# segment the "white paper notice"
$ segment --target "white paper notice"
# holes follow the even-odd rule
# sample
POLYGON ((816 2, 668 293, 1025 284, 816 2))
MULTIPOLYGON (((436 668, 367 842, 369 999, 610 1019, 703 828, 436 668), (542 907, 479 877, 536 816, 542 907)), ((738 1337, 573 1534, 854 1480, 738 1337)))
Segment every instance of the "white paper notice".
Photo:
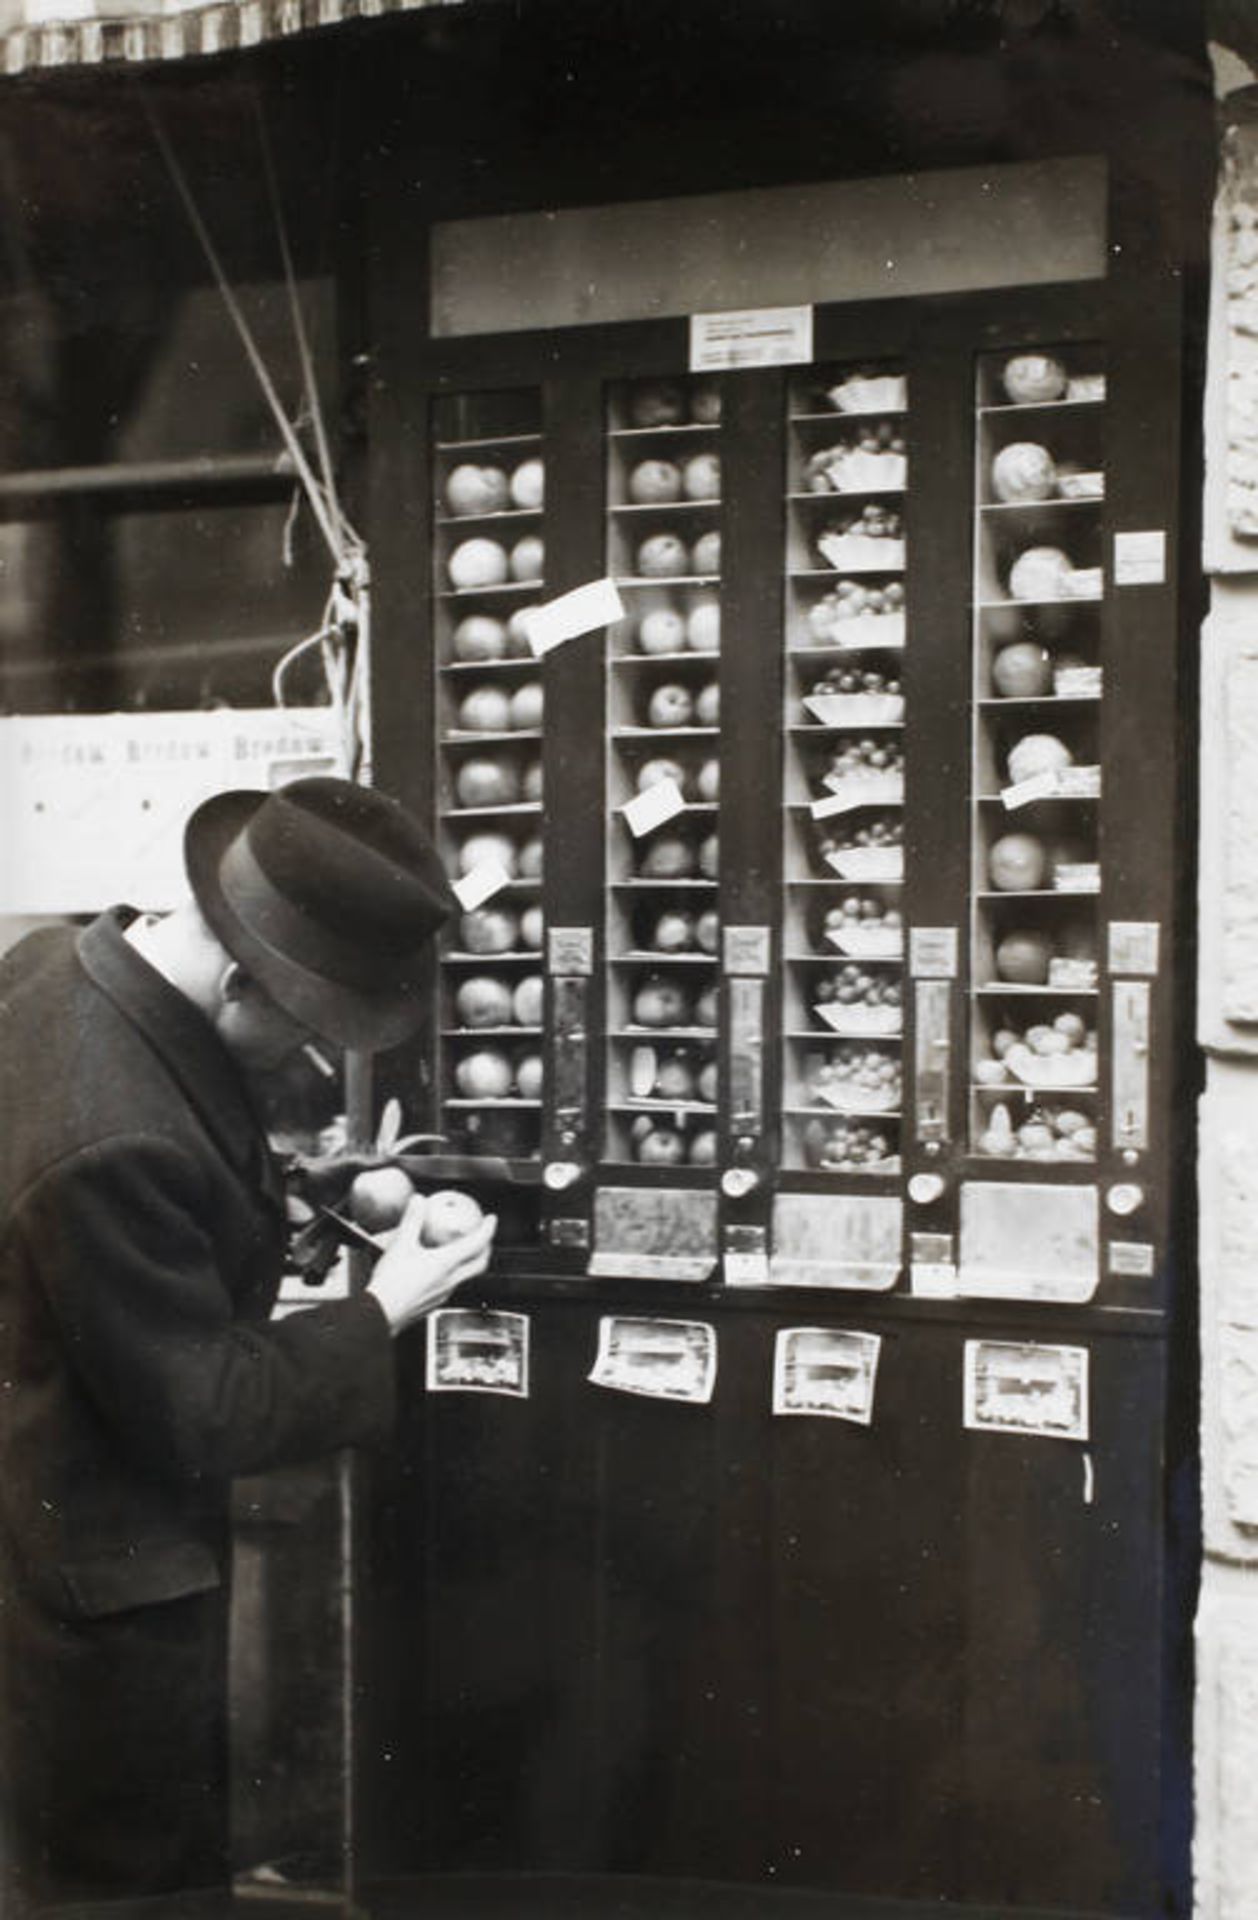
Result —
POLYGON ((465 911, 470 911, 482 904, 510 883, 511 876, 498 861, 484 861, 473 867, 470 872, 452 884, 452 889, 465 911))
POLYGON ((685 800, 675 781, 665 779, 657 782, 625 805, 623 813, 626 824, 635 838, 640 838, 685 809, 685 800))
POLYGON ((813 307, 799 306, 692 315, 690 319, 690 372, 808 363, 813 357, 813 307))
POLYGON ((773 1393, 773 1412, 777 1415, 791 1414, 825 1416, 867 1425, 872 1422, 876 1375, 881 1345, 880 1335, 829 1328, 795 1327, 778 1330, 775 1342, 773 1393))
POLYGON ((1162 584, 1166 577, 1166 535, 1163 529, 1117 533, 1114 537, 1114 579, 1116 587, 1142 584, 1162 584))
POLYGON ((529 1319, 524 1314, 492 1310, 439 1309, 430 1316, 426 1360, 426 1387, 429 1392, 457 1391, 504 1394, 522 1398, 529 1396, 529 1319))
POLYGON ((706 1403, 711 1399, 716 1377, 717 1357, 715 1329, 708 1323, 680 1320, 607 1316, 600 1319, 597 1357, 589 1376, 590 1382, 616 1391, 667 1400, 706 1403))
POLYGON ((551 601, 521 611, 521 621, 534 654, 540 657, 558 644, 625 618, 625 608, 615 583, 609 578, 602 578, 579 587, 551 601))
POLYGON ((1085 1440, 1089 1439, 1089 1356, 1087 1348, 968 1339, 964 1351, 964 1424, 969 1429, 1085 1440))

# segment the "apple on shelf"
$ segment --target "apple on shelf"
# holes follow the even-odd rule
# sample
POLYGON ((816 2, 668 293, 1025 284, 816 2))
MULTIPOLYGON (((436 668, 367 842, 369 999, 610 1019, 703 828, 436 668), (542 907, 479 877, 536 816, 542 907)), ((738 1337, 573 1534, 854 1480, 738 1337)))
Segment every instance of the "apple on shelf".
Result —
POLYGON ((697 502, 709 502, 719 498, 721 490, 721 469, 719 455, 712 451, 703 451, 686 459, 681 470, 681 489, 686 500, 697 502))
POLYGON ((1047 648, 1037 641, 1022 639, 1005 644, 993 655, 990 672, 993 693, 999 697, 1025 699, 1050 697, 1054 690, 1053 656, 1047 648))
POLYGON ((685 390, 678 382, 640 382, 629 390, 628 415, 630 425, 639 428, 654 428, 680 424, 688 418, 688 405, 685 390))
POLYGON ((455 995, 455 1012, 459 1024, 467 1028, 495 1028, 510 1025, 513 1017, 512 989, 506 981, 496 976, 472 975, 460 982, 455 995))
POLYGON ((683 489, 682 471, 674 460, 657 457, 641 459, 630 469, 627 479, 627 496, 631 504, 674 504, 681 498, 683 489))
POLYGON ((653 688, 648 697, 646 718, 647 726, 658 729, 677 729, 691 726, 695 716, 695 700, 689 688, 678 682, 665 682, 653 688))
POLYGON ((509 487, 512 505, 519 510, 538 510, 544 503, 545 477, 543 460, 539 457, 531 457, 518 464, 511 473, 509 487))
POLYGON ((492 616, 481 614, 470 614, 456 624, 451 639, 451 649, 454 660, 461 663, 476 663, 502 659, 508 652, 507 628, 503 621, 492 616))
POLYGON ((689 552, 684 540, 677 533, 661 531, 650 535, 639 544, 636 551, 636 572, 643 578, 664 578, 685 576, 689 570, 689 552))
POLYGON ((500 685, 477 685, 459 700, 456 723, 459 730, 486 733, 508 731, 511 723, 511 703, 509 693, 500 685))
POLYGON ((458 544, 449 555, 447 570, 451 587, 461 591, 489 588, 507 583, 511 568, 507 550, 500 542, 484 537, 473 537, 458 544))
POLYGON ((694 842, 680 834, 664 829, 653 834, 641 845, 638 857, 638 874, 644 878, 662 880, 688 879, 694 877, 699 870, 699 857, 694 842))
POLYGON ((690 1025, 691 1009, 689 997, 681 983, 667 976, 651 974, 637 988, 632 997, 631 1018, 633 1025, 657 1029, 690 1025))
POLYGON ((509 1096, 514 1084, 514 1073, 509 1055, 499 1048, 484 1047, 462 1054, 455 1062, 453 1072, 454 1083, 460 1097, 479 1100, 500 1099, 509 1096))
POLYGON ((697 652, 714 652, 720 649, 721 616, 719 600, 713 594, 699 594, 692 600, 685 621, 685 645, 689 650, 697 652))
POLYGON ((638 651, 647 655, 664 655, 682 652, 687 644, 687 619, 677 608, 670 606, 658 606, 650 609, 641 616, 636 629, 635 640, 638 651))
POLYGON ((444 496, 447 509, 454 516, 486 515, 505 511, 510 504, 511 490, 507 473, 498 466, 463 462, 452 468, 445 481, 444 496))
POLYGON ((516 1062, 515 1070, 517 1095, 523 1099, 536 1100, 541 1097, 544 1081, 544 1061, 540 1053, 529 1053, 520 1056, 516 1062))
POLYGON ((459 874, 466 876, 481 866, 500 866, 510 879, 517 872, 518 850, 515 842, 508 834, 486 831, 469 835, 461 844, 458 851, 459 874))
POLYGON ((487 905, 461 915, 458 932, 458 945, 463 951, 480 957, 507 953, 515 948, 521 932, 520 918, 513 910, 499 905, 487 905))

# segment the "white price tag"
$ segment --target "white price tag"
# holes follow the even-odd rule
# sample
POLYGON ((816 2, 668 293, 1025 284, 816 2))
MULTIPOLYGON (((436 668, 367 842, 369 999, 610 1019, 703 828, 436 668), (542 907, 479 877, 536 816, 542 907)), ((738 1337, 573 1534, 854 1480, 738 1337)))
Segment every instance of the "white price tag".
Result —
POLYGON ((561 643, 622 619, 625 614, 624 605, 614 580, 603 578, 579 587, 551 601, 522 611, 521 620, 534 655, 539 657, 561 643))
POLYGON ((675 781, 666 778, 654 784, 625 805, 623 812, 625 821, 635 838, 640 838, 685 809, 685 800, 675 781))
POLYGON ((1114 537, 1114 579, 1116 587, 1142 584, 1162 584, 1166 577, 1166 534, 1162 529, 1116 533, 1114 537))
POLYGON ((470 911, 482 904, 510 883, 511 876, 498 861, 482 861, 453 884, 452 889, 465 911, 470 911))
POLYGON ((796 306, 691 315, 690 322, 690 371, 696 372, 805 363, 813 358, 813 307, 796 306))

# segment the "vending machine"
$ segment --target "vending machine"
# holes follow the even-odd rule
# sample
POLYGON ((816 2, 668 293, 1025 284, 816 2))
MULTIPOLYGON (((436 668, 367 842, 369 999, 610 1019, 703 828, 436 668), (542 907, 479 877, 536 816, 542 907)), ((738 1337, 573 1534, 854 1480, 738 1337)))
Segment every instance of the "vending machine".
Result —
POLYGON ((1185 1089, 1177 1014, 1182 801, 1174 752, 1183 680, 1185 282, 1101 166, 1083 162, 1065 202, 1024 181, 1037 270, 1004 224, 947 263, 948 195, 1001 182, 876 183, 911 204, 920 244, 913 285, 781 299, 602 311, 594 211, 564 240, 562 213, 454 224, 426 235, 426 320, 409 306, 379 348, 391 424, 386 551, 405 576, 375 670, 380 776, 426 810, 460 892, 461 915, 441 950, 430 1033, 380 1077, 500 1221, 494 1269, 405 1349, 401 1448, 373 1482, 361 1605, 360 1849, 367 1874, 560 1874, 1120 1914, 1171 1910, 1182 1891, 1182 1552, 1177 1543, 1185 1089), (1054 253, 1042 212, 1082 208, 1054 253))

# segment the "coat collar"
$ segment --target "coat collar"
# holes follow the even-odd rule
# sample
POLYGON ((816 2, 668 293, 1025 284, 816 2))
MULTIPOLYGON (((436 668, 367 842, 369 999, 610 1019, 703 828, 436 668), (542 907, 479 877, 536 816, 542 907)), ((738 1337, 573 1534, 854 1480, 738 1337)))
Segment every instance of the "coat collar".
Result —
POLYGON ((279 1175, 246 1083, 234 1060, 205 1016, 126 940, 124 930, 136 916, 133 908, 116 907, 102 914, 81 932, 77 944, 80 963, 94 983, 144 1036, 197 1112, 227 1161, 261 1187, 266 1197, 282 1208, 283 1196, 279 1175))

